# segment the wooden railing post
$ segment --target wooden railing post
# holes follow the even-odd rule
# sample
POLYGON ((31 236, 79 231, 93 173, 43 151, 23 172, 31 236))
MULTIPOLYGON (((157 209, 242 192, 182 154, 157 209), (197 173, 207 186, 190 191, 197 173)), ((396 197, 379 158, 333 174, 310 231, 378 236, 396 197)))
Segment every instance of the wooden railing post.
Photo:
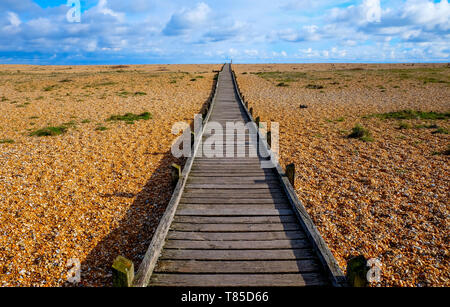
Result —
POLYGON ((295 163, 294 165, 293 163, 286 166, 286 172, 285 170, 286 176, 293 187, 295 187, 295 163))
POLYGON ((253 116, 253 107, 251 107, 249 111, 252 116, 253 116))
POLYGON ((269 148, 271 148, 271 131, 268 131, 266 135, 266 140, 269 148))
POLYGON ((364 256, 360 255, 351 259, 347 262, 347 275, 346 273, 347 280, 350 286, 355 287, 366 287, 368 283, 367 279, 367 275, 368 271, 367 261, 364 256))
POLYGON ((260 116, 256 117, 255 121, 257 128, 258 129, 259 129, 260 123, 260 117, 258 117, 260 116))
POLYGON ((181 177, 182 172, 181 170, 181 166, 180 166, 176 164, 172 164, 171 167, 171 171, 172 185, 175 186, 176 186, 178 182, 181 177))
POLYGON ((113 283, 113 287, 131 287, 134 279, 134 265, 132 261, 122 256, 118 256, 114 261, 112 268, 113 283))

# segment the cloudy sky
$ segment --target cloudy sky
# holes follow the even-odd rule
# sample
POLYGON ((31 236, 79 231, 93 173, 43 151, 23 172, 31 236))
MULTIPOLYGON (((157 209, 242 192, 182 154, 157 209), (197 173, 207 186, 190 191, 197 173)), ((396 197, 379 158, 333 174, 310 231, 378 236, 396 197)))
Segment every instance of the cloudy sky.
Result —
POLYGON ((352 0, 202 0, 198 1, 174 0, 69 0, 74 3, 72 10, 67 0, 0 0, 0 63, 56 64, 169 63, 218 63, 232 58, 234 62, 247 63, 272 62, 449 62, 450 50, 450 5, 447 0, 352 0), (80 2, 80 22, 76 22, 76 2, 80 2))

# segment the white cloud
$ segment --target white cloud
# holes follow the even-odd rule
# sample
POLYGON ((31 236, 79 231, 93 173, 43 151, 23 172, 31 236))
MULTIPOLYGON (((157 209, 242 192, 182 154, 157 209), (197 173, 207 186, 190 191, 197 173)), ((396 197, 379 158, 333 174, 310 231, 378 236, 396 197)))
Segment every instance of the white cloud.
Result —
POLYGON ((196 7, 192 9, 184 9, 177 13, 173 14, 170 20, 165 27, 163 31, 164 35, 174 36, 184 34, 187 30, 195 28, 205 23, 208 19, 210 15, 211 11, 210 7, 206 3, 202 2, 198 3, 196 7))
POLYGON ((15 27, 19 27, 21 24, 22 23, 20 19, 16 13, 12 12, 8 12, 8 21, 10 22, 11 26, 15 27))
POLYGON ((422 0, 408 0, 405 5, 401 18, 408 20, 417 25, 423 25, 425 28, 430 29, 437 27, 442 30, 446 31, 450 29, 450 5, 447 0, 442 0, 438 3, 422 0))
POLYGON ((116 12, 106 6, 108 5, 107 0, 99 0, 99 2, 96 8, 102 14, 111 16, 117 19, 118 21, 123 22, 125 19, 125 14, 123 13, 116 12))

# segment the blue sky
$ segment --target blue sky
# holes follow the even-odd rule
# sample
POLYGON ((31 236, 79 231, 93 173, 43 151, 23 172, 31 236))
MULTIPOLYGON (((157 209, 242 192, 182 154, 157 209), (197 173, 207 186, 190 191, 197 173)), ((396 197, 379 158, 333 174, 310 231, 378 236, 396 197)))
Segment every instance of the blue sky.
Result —
POLYGON ((80 0, 81 19, 79 23, 69 21, 66 16, 70 8, 65 0, 0 0, 0 64, 111 64, 115 63, 140 64, 163 63, 219 63, 232 58, 236 63, 331 62, 449 62, 450 50, 450 5, 447 0, 432 1, 428 0, 358 0, 354 1, 338 0, 205 0, 199 1, 171 0, 80 0))

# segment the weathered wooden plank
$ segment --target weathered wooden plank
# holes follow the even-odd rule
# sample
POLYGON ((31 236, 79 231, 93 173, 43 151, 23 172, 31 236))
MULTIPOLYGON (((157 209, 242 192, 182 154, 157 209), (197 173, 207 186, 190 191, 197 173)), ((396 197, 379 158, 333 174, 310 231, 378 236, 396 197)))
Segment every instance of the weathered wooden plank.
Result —
POLYGON ((189 197, 183 197, 180 201, 181 204, 246 204, 248 205, 253 204, 257 205, 272 204, 289 204, 287 200, 288 199, 280 198, 243 198, 245 197, 239 198, 219 198, 212 195, 211 198, 189 197))
POLYGON ((242 211, 251 210, 256 212, 273 209, 277 210, 286 209, 292 210, 291 209, 290 205, 286 204, 274 204, 252 205, 241 205, 227 204, 223 205, 215 204, 211 205, 205 204, 189 204, 183 203, 185 204, 180 204, 179 209, 180 211, 185 209, 198 210, 203 210, 208 211, 215 210, 219 214, 225 210, 244 210, 242 211))
POLYGON ((272 189, 277 187, 280 185, 277 183, 266 183, 244 184, 195 184, 191 183, 190 185, 189 183, 189 189, 229 189, 234 191, 234 193, 237 193, 236 189, 237 190, 246 189, 253 190, 268 189, 272 188, 272 189))
POLYGON ((294 260, 272 261, 210 261, 188 260, 164 260, 159 262, 155 272, 160 273, 168 272, 173 273, 239 273, 248 273, 252 274, 261 273, 308 273, 321 271, 317 261, 311 260, 294 260))
POLYGON ((296 230, 300 230, 300 227, 298 223, 291 223, 263 224, 203 224, 181 223, 172 223, 171 229, 178 231, 187 231, 210 232, 240 232, 263 231, 281 231, 296 230))
POLYGON ((259 224, 257 223, 266 224, 289 223, 296 223, 297 221, 295 215, 287 216, 247 216, 239 217, 217 216, 208 216, 204 217, 200 216, 180 216, 176 215, 173 222, 185 223, 208 224, 217 224, 221 223, 226 224, 240 224, 238 223, 247 224, 259 224))
POLYGON ((210 195, 225 196, 233 196, 239 195, 248 196, 253 195, 251 196, 270 197, 277 197, 286 196, 282 192, 277 189, 256 189, 258 190, 250 189, 243 189, 238 192, 240 193, 232 193, 232 190, 228 189, 199 189, 197 188, 195 189, 187 187, 186 190, 186 194, 193 195, 200 197, 203 195, 212 196, 210 195))
POLYGON ((212 250, 216 249, 221 250, 243 250, 243 249, 247 250, 251 249, 260 250, 276 249, 277 250, 283 249, 302 248, 306 248, 311 247, 310 243, 307 240, 303 239, 301 240, 278 240, 270 241, 266 240, 262 241, 209 241, 201 240, 203 241, 183 240, 168 240, 163 248, 168 249, 191 249, 212 250))
POLYGON ((262 178, 258 179, 253 179, 244 177, 238 178, 227 179, 227 177, 206 177, 200 178, 196 177, 192 177, 188 179, 188 184, 218 184, 227 185, 238 184, 247 185, 263 183, 272 184, 276 184, 280 182, 277 178, 267 179, 262 178))
POLYGON ((246 209, 234 209, 208 210, 197 208, 191 208, 189 207, 178 210, 177 215, 184 216, 273 216, 292 215, 293 213, 292 209, 268 209, 262 208, 254 209, 250 208, 246 209))
POLYGON ((152 275, 151 286, 158 286, 203 287, 213 286, 222 287, 256 287, 291 286, 323 286, 327 285, 327 281, 323 278, 323 274, 319 273, 289 274, 163 274, 160 273, 152 275))
POLYGON ((160 259, 181 260, 279 260, 312 259, 314 258, 314 254, 311 249, 301 249, 279 250, 190 250, 186 249, 180 250, 164 249, 161 254, 160 259))
POLYGON ((195 232, 184 232, 170 231, 168 234, 167 239, 172 240, 203 240, 212 241, 216 240, 229 241, 245 241, 282 240, 291 240, 302 239, 306 237, 305 233, 302 231, 291 231, 269 232, 250 232, 228 233, 221 233, 219 232, 215 233, 209 232, 205 233, 195 232))

